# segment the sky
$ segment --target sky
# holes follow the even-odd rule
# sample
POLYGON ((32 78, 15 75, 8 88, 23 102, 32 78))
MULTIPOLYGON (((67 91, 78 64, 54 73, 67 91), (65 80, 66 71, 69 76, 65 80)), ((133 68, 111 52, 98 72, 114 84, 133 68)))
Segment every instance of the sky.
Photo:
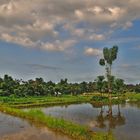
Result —
POLYGON ((8 74, 16 78, 26 80, 37 77, 42 77, 47 81, 51 80, 55 82, 59 81, 62 78, 68 78, 70 82, 93 81, 99 75, 103 75, 105 72, 105 68, 99 65, 99 60, 102 56, 102 49, 105 47, 111 47, 115 45, 119 46, 118 58, 113 63, 113 75, 119 78, 123 78, 126 83, 133 83, 135 84, 140 82, 140 0, 123 0, 119 1, 113 0, 0 0, 0 75, 2 78, 4 74, 8 74))

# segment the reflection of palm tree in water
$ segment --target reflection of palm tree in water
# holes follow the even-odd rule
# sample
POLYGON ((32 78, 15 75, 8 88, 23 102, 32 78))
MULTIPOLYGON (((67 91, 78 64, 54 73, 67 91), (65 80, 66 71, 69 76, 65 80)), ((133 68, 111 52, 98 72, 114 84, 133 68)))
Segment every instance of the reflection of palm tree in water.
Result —
POLYGON ((112 104, 109 104, 109 110, 107 111, 107 115, 105 117, 105 121, 106 119, 109 123, 109 129, 117 127, 116 126, 116 120, 115 122, 116 118, 117 117, 113 116, 112 108, 112 104))
POLYGON ((100 113, 97 117, 97 121, 98 125, 97 127, 102 128, 108 127, 108 129, 109 131, 117 126, 122 125, 126 124, 125 123, 125 118, 121 113, 120 109, 120 105, 118 103, 118 110, 117 114, 113 115, 112 106, 110 103, 109 107, 109 111, 108 109, 107 114, 104 115, 103 107, 101 107, 101 109, 100 113), (108 125, 107 127, 107 123, 104 122, 108 122, 108 125))
POLYGON ((104 112, 103 111, 103 107, 102 105, 100 113, 97 117, 97 121, 99 129, 100 128, 105 128, 106 126, 104 122, 104 118, 103 114, 104 112))
POLYGON ((126 117, 122 116, 120 109, 120 105, 118 103, 118 113, 116 117, 116 121, 118 125, 124 125, 125 123, 125 118, 126 117))

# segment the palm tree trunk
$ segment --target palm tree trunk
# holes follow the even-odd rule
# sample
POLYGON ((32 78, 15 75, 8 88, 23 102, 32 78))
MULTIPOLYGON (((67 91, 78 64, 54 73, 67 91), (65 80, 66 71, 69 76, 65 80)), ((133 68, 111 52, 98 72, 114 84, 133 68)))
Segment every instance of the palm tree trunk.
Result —
POLYGON ((112 97, 111 96, 112 91, 111 82, 111 64, 109 65, 108 76, 108 86, 109 96, 110 102, 112 97))

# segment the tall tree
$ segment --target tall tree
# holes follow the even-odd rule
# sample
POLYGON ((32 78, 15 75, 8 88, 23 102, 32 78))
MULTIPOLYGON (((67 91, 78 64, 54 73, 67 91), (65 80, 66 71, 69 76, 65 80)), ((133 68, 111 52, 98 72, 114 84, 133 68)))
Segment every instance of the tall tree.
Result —
POLYGON ((117 92, 117 93, 119 99, 119 93, 123 92, 124 84, 124 80, 119 78, 117 78, 116 80, 115 78, 114 86, 115 84, 115 88, 117 92))
POLYGON ((106 70, 106 74, 108 82, 108 91, 110 94, 109 93, 110 96, 109 96, 111 100, 111 96, 112 89, 111 85, 112 77, 111 71, 112 73, 112 67, 113 61, 117 59, 118 47, 119 46, 112 46, 114 47, 110 48, 105 47, 103 50, 103 57, 105 58, 100 59, 99 63, 101 66, 105 66, 106 70))
POLYGON ((96 80, 96 86, 98 90, 98 91, 102 93, 103 91, 104 81, 105 77, 103 76, 98 76, 96 80))

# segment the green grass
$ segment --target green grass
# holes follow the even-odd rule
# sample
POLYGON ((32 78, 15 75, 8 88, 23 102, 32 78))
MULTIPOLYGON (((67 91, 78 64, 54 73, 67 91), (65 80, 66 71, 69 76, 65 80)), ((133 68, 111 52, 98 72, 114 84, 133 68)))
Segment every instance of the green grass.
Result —
POLYGON ((69 136, 74 139, 83 140, 113 140, 112 134, 98 133, 96 133, 90 130, 88 127, 73 123, 62 119, 54 118, 55 117, 45 115, 41 110, 33 110, 25 111, 18 109, 8 107, 4 106, 1 106, 0 109, 0 111, 11 115, 25 119, 35 124, 40 124, 49 128, 55 131, 57 131, 69 136))
MULTIPOLYGON (((0 104, 8 105, 12 107, 21 108, 33 107, 42 106, 49 106, 65 104, 81 103, 88 102, 95 103, 93 104, 105 105, 109 104, 108 94, 103 94, 103 98, 101 98, 101 94, 99 93, 95 93, 85 96, 80 95, 76 96, 66 95, 59 97, 44 96, 38 97, 23 97, 19 98, 15 97, 0 97, 0 104)), ((112 104, 124 103, 126 99, 130 99, 129 100, 134 102, 136 101, 140 101, 140 94, 132 93, 125 93, 127 94, 120 95, 120 99, 112 99, 112 104)), ((113 98, 117 96, 116 94, 112 94, 112 98, 113 98)))
POLYGON ((41 97, 32 97, 20 98, 4 97, 0 97, 0 100, 1 104, 10 105, 12 107, 27 107, 42 106, 46 106, 44 105, 48 106, 52 105, 67 104, 78 103, 89 102, 91 100, 92 96, 80 96, 82 95, 77 96, 65 95, 67 96, 57 97, 47 97, 49 96, 41 97))
POLYGON ((120 104, 125 103, 125 99, 126 101, 125 97, 121 96, 119 98, 115 98, 118 96, 112 95, 112 99, 110 103, 110 101, 107 94, 103 94, 105 95, 100 96, 102 95, 97 95, 93 96, 90 103, 92 103, 95 107, 99 107, 103 105, 107 105, 111 103, 112 104, 120 104))
POLYGON ((125 95, 128 100, 129 98, 129 102, 139 102, 140 100, 140 93, 126 93, 125 95))

